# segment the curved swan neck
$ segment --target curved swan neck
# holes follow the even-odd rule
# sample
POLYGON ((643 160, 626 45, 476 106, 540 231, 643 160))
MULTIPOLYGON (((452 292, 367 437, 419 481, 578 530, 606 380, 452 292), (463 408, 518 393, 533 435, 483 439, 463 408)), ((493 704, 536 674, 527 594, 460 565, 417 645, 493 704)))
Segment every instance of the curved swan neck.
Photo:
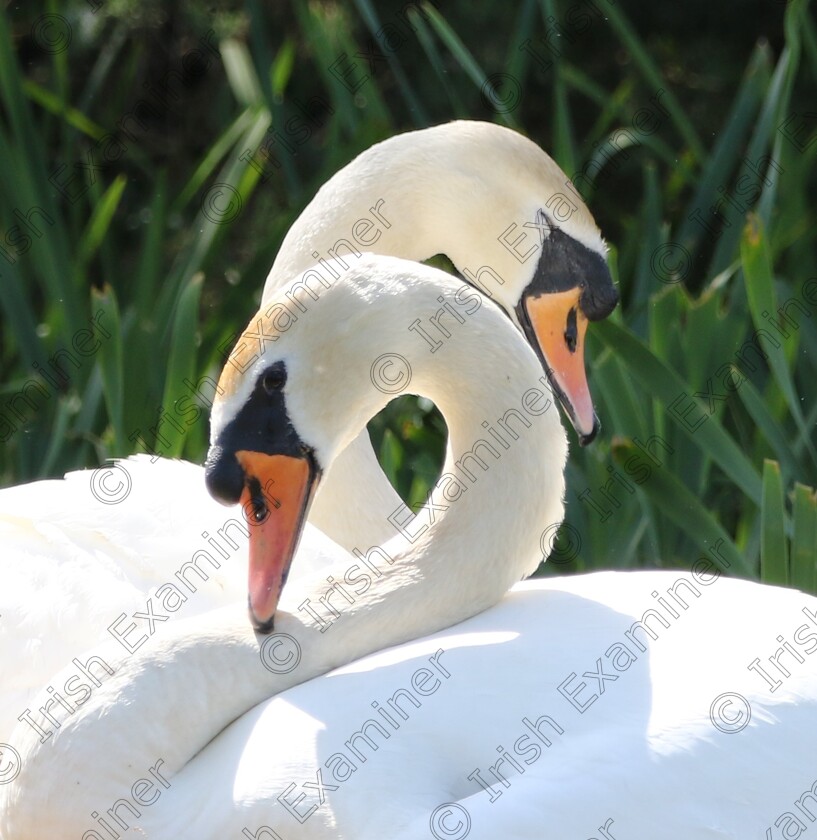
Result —
MULTIPOLYGON (((438 406, 448 424, 449 438, 446 461, 430 502, 410 529, 399 526, 409 518, 407 510, 395 510, 389 524, 412 543, 416 566, 427 553, 445 556, 451 564, 475 565, 482 556, 491 563, 499 551, 509 578, 504 587, 531 572, 541 557, 536 530, 560 521, 566 439, 551 393, 536 356, 499 308, 475 295, 461 323, 452 319, 449 338, 433 352, 412 325, 452 301, 461 287, 457 278, 397 259, 366 256, 304 313, 304 327, 311 337, 305 352, 293 355, 291 375, 308 377, 309 386, 287 395, 292 422, 325 466, 365 428, 365 424, 395 396, 393 389, 375 387, 372 379, 405 377, 400 391, 426 396, 438 406), (333 324, 353 324, 355 333, 339 344, 333 324), (534 489, 530 494, 519 493, 520 484, 534 489), (320 394, 321 410, 315 411, 315 394, 320 394), (497 504, 497 498, 512 499, 511 503, 497 504)), ((276 353, 287 352, 286 335, 276 353)), ((256 363, 260 373, 266 361, 256 363)), ((364 552, 372 546, 354 546, 364 552)))
POLYGON ((462 121, 399 135, 370 148, 326 182, 289 230, 265 284, 263 299, 268 300, 281 286, 322 259, 341 258, 353 264, 359 252, 371 252, 422 261, 440 253, 446 253, 466 280, 511 309, 534 273, 539 236, 535 226, 538 211, 544 209, 578 241, 604 254, 604 245, 590 213, 570 181, 549 156, 527 138, 509 129, 482 122, 462 121))
MULTIPOLYGON (((426 396, 437 404, 448 424, 449 436, 445 465, 428 503, 413 520, 406 506, 398 506, 389 518, 396 538, 377 549, 370 587, 344 609, 338 621, 334 645, 315 645, 315 655, 330 657, 317 665, 321 671, 386 644, 395 644, 464 619, 497 601, 510 585, 531 573, 542 559, 541 533, 561 522, 567 442, 556 407, 536 356, 499 308, 478 298, 467 320, 453 325, 450 338, 434 353, 411 326, 422 314, 435 311, 461 287, 457 278, 391 258, 365 256, 306 313, 313 338, 303 356, 292 354, 292 376, 308 372, 310 389, 297 389, 288 400, 293 424, 326 463, 364 428, 367 421, 394 397, 371 384, 378 375, 407 376, 401 390, 426 396), (353 323, 357 334, 340 345, 330 323, 353 323), (388 358, 395 369, 376 367, 377 361, 388 358), (316 399, 327 405, 315 415, 316 399), (327 427, 335 429, 330 443, 327 427)), ((325 591, 325 580, 311 580, 285 588, 281 606, 303 616, 303 599, 325 591)), ((363 572, 373 545, 359 545, 353 561, 332 576, 343 581, 353 565, 363 572)))
MULTIPOLYGON (((381 548, 390 557, 400 557, 412 571, 404 576, 397 562, 372 587, 372 597, 379 600, 381 591, 388 591, 390 599, 410 595, 420 616, 430 604, 411 582, 418 575, 462 604, 464 614, 452 608, 447 617, 450 623, 494 603, 510 585, 531 573, 542 559, 541 534, 547 527, 561 522, 567 442, 549 386, 535 355, 500 310, 483 299, 464 323, 452 325, 451 337, 434 353, 410 326, 419 315, 434 311, 457 291, 458 280, 434 271, 435 284, 413 282, 415 277, 373 281, 376 268, 406 265, 399 260, 363 257, 358 277, 343 278, 348 285, 377 301, 377 307, 363 307, 359 320, 363 342, 356 345, 359 367, 368 372, 372 360, 388 355, 401 361, 412 377, 405 390, 430 398, 441 411, 450 430, 445 462, 427 505, 412 520, 407 507, 398 504, 388 518, 395 539, 381 548)), ((339 445, 344 446, 391 397, 364 382, 360 405, 347 425, 339 445)), ((325 301, 339 320, 348 317, 344 303, 329 292, 325 301)), ((325 392, 331 381, 345 387, 343 380, 328 367, 315 384, 325 392)), ((307 412, 299 405, 292 417, 300 428, 296 417, 307 412)), ((367 553, 373 546, 357 545, 359 552, 367 553)), ((285 593, 285 605, 295 604, 285 593)))

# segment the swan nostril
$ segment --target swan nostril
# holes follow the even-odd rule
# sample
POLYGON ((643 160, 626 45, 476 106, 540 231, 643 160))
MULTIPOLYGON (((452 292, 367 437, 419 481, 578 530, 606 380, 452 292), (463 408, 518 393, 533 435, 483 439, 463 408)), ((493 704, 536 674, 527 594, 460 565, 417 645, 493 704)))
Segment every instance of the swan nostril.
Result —
POLYGON ((564 334, 564 339, 567 347, 570 353, 575 353, 578 345, 578 337, 577 316, 576 309, 572 308, 568 314, 567 325, 564 334))
POLYGON ((228 505, 239 503, 243 491, 245 480, 244 472, 233 454, 227 453, 219 446, 212 446, 205 464, 205 483, 208 491, 213 498, 223 504, 228 505))
POLYGON ((250 476, 247 485, 250 491, 250 496, 247 515, 252 520, 250 524, 260 524, 264 522, 269 515, 269 509, 259 481, 257 478, 250 476))
POLYGON ((260 499, 255 497, 251 499, 252 513, 254 524, 259 524, 264 522, 268 516, 269 512, 263 499, 260 499))

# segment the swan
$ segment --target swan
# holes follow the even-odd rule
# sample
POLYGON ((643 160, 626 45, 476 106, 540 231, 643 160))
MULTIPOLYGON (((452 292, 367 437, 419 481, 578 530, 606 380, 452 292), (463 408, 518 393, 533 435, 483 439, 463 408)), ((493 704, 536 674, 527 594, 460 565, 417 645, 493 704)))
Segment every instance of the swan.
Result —
MULTIPOLYGON (((468 285, 424 311, 409 326, 432 352, 437 352, 466 321, 476 293, 490 298, 502 307, 537 352, 558 398, 583 443, 589 443, 599 430, 584 370, 584 341, 588 322, 606 318, 619 300, 606 263, 606 247, 595 221, 570 179, 538 145, 512 129, 481 121, 456 121, 390 137, 366 150, 326 182, 289 229, 266 280, 262 301, 263 305, 298 275, 300 282, 290 286, 290 305, 297 316, 334 281, 331 259, 350 266, 366 251, 420 261, 445 253, 468 285)), ((310 513, 310 521, 348 550, 366 549, 392 537, 395 532, 387 517, 401 502, 379 467, 364 429, 324 474, 310 513), (345 514, 350 488, 365 488, 365 499, 354 518, 345 514)))
MULTIPOLYGON (((394 258, 365 255, 310 307, 309 316, 287 326, 282 319, 264 326, 277 332, 261 357, 243 374, 228 363, 219 382, 224 394, 214 403, 207 475, 210 491, 222 501, 237 502, 246 482, 237 458, 263 482, 247 506, 250 514, 268 518, 250 526, 251 597, 257 623, 266 630, 275 614, 275 639, 293 638, 301 652, 297 668, 278 674, 265 668, 259 655, 263 641, 247 621, 245 602, 193 618, 164 623, 133 653, 113 639, 82 655, 81 663, 94 674, 92 690, 82 705, 51 705, 52 733, 46 738, 22 721, 7 741, 20 757, 19 776, 0 789, 0 833, 6 839, 85 831, 89 815, 122 786, 135 767, 160 758, 171 779, 225 726, 271 695, 375 651, 449 626, 489 607, 542 561, 541 533, 562 520, 566 437, 537 356, 500 309, 486 301, 470 316, 469 326, 433 355, 407 327, 406 317, 433 310, 440 294, 455 294, 461 282, 435 269, 394 258), (434 400, 447 419, 450 435, 442 477, 410 532, 357 557, 339 549, 330 570, 290 580, 278 609, 276 584, 266 591, 271 574, 284 577, 303 522, 309 492, 323 469, 392 397, 371 383, 372 362, 388 352, 410 361, 413 376, 403 387, 434 400), (490 451, 483 422, 496 425, 504 420, 507 447, 490 451), (281 451, 254 458, 247 446, 269 449, 268 442, 281 451), (280 517, 288 521, 274 533, 264 526, 280 517), (520 480, 536 491, 518 495, 520 480), (284 471, 278 478, 269 475, 269 464, 284 471)), ((51 687, 61 688, 77 671, 69 667, 52 677, 51 687)), ((52 696, 44 690, 33 702, 39 708, 52 696)))
POLYGON ((817 600, 798 592, 723 578, 709 561, 697 560, 689 572, 604 573, 515 584, 509 596, 481 612, 541 559, 541 532, 561 518, 565 437, 552 403, 517 427, 518 439, 471 482, 456 464, 486 432, 480 421, 525 404, 524 393, 541 389, 537 412, 550 398, 534 354, 496 308, 487 303, 441 357, 419 352, 399 325, 456 281, 431 269, 382 258, 366 258, 310 310, 309 330, 287 329, 251 371, 239 378, 229 366, 222 380, 226 396, 214 412, 210 486, 232 502, 272 464, 279 510, 251 492, 244 504, 265 521, 250 528, 251 538, 284 558, 293 551, 308 486, 386 398, 367 381, 372 359, 386 351, 413 360, 414 386, 440 404, 452 431, 443 476, 458 476, 465 491, 456 494, 454 479, 443 479, 430 502, 444 508, 413 543, 354 558, 339 548, 332 574, 290 580, 266 642, 250 632, 237 609, 169 624, 135 655, 121 655, 111 644, 92 653, 115 668, 44 744, 23 726, 12 735, 20 773, 0 790, 0 835, 7 840, 45 836, 110 837, 407 838, 428 837, 666 837, 672 840, 799 836, 817 817, 817 792, 809 759, 816 747, 817 675, 809 657, 817 647, 817 600), (270 541, 262 525, 280 513, 284 540, 270 541), (252 476, 235 488, 233 459, 252 476), (509 371, 498 360, 511 350, 517 362, 509 371), (260 462, 245 453, 266 449, 260 462))
MULTIPOLYGON (((469 312, 486 296, 494 298, 528 337, 549 370, 564 351, 571 374, 556 391, 588 440, 596 424, 582 362, 585 319, 603 317, 616 303, 616 294, 604 261, 605 245, 591 215, 570 182, 545 152, 521 134, 492 124, 463 121, 402 134, 364 152, 325 184, 289 230, 271 270, 263 293, 266 302, 286 277, 301 276, 286 298, 294 315, 324 289, 331 254, 338 252, 341 262, 354 262, 365 251, 422 259, 440 252, 448 254, 475 291, 463 285, 449 301, 430 307, 411 328, 432 349, 470 319, 469 312), (563 301, 578 299, 574 353, 567 352, 564 333, 570 311, 563 301), (540 221, 548 213, 554 230, 540 221)), ((106 639, 110 618, 142 611, 150 594, 176 578, 180 565, 201 550, 209 555, 204 568, 208 577, 170 618, 190 616, 230 602, 245 585, 246 544, 233 528, 227 546, 210 548, 226 518, 205 492, 201 469, 165 460, 120 462, 106 479, 104 470, 73 473, 67 479, 0 491, 0 531, 7 546, 14 546, 15 562, 0 565, 0 661, 13 661, 24 639, 30 665, 8 682, 0 701, 0 738, 14 726, 36 692, 55 671, 71 662, 76 652, 106 639), (135 490, 115 505, 93 496, 93 482, 132 483, 135 490), (226 552, 232 560, 215 569, 226 552)), ((388 516, 403 505, 379 467, 364 430, 335 460, 322 479, 310 513, 310 521, 346 548, 366 551, 398 533, 388 516), (353 488, 359 502, 354 517, 347 514, 348 488, 353 488)), ((307 528, 308 559, 327 563, 333 549, 320 534, 307 528)), ((305 574, 311 568, 302 560, 293 574, 305 574)), ((190 595, 188 573, 180 596, 190 595)))

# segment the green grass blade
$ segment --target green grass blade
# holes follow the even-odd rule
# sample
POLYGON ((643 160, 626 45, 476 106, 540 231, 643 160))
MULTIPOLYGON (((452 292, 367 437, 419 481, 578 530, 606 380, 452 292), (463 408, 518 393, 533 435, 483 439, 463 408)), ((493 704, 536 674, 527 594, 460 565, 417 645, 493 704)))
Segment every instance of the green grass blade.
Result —
MULTIPOLYGON (((385 49, 386 59, 407 105, 414 115, 416 123, 420 125, 427 125, 429 120, 427 112, 420 99, 415 92, 394 50, 385 49)), ((365 23, 376 43, 378 43, 378 33, 382 31, 382 27, 376 11, 370 0, 353 0, 354 4, 365 23)))
POLYGON ((287 39, 279 50, 270 69, 270 76, 271 88, 274 96, 281 97, 283 96, 293 72, 296 54, 295 42, 291 39, 287 39))
POLYGON ((599 135, 609 128, 614 117, 618 114, 624 115, 624 110, 627 99, 632 92, 632 87, 623 83, 612 94, 580 69, 570 64, 565 64, 563 70, 563 78, 569 86, 589 99, 601 110, 597 122, 601 121, 601 128, 596 127, 590 132, 591 136, 599 135))
POLYGON ((393 432, 388 427, 384 431, 378 460, 384 472, 392 485, 397 489, 398 483, 398 472, 402 466, 403 458, 403 449, 393 432))
POLYGON ((78 109, 66 106, 56 95, 28 78, 23 83, 23 88, 26 94, 36 103, 48 111, 64 120, 69 125, 85 134, 94 140, 99 140, 106 135, 106 130, 94 122, 78 109))
POLYGON ((810 593, 817 593, 817 496, 812 488, 798 483, 794 487, 793 515, 794 529, 791 550, 791 569, 790 582, 792 586, 810 593))
POLYGON ((246 0, 245 5, 249 20, 249 45, 254 68, 254 73, 260 85, 267 107, 272 108, 276 98, 280 101, 289 79, 294 61, 294 43, 288 37, 279 49, 276 60, 273 59, 270 40, 265 36, 270 24, 266 19, 262 5, 258 0, 246 0), (280 88, 276 91, 275 75, 279 73, 278 82, 280 88))
POLYGON ((53 421, 49 430, 48 445, 37 472, 37 478, 45 478, 52 475, 61 455, 64 455, 65 441, 69 433, 70 422, 72 418, 72 412, 68 400, 58 400, 53 421))
MULTIPOLYGON (((779 123, 781 118, 790 114, 790 103, 800 61, 801 49, 801 35, 803 31, 808 0, 794 0, 787 5, 784 15, 784 27, 786 48, 790 53, 790 60, 783 73, 782 88, 777 103, 777 115, 774 122, 779 123)), ((782 173, 780 167, 770 167, 767 171, 767 179, 757 206, 757 211, 767 228, 771 224, 782 173)), ((774 160, 781 161, 784 142, 788 144, 779 128, 773 135, 772 156, 774 160)))
POLYGON ((106 78, 113 67, 118 69, 117 58, 126 43, 129 33, 127 24, 120 19, 114 27, 112 32, 103 40, 91 71, 87 74, 83 91, 77 101, 77 110, 83 114, 92 108, 93 103, 99 95, 106 78))
POLYGON ((241 215, 260 176, 258 170, 251 166, 248 158, 240 149, 257 149, 271 121, 267 108, 261 108, 247 130, 240 138, 230 158, 216 176, 218 189, 227 194, 221 201, 229 211, 226 217, 218 218, 213 215, 212 210, 200 205, 196 235, 188 248, 180 252, 163 284, 156 308, 159 334, 164 342, 168 340, 172 315, 176 309, 182 289, 190 278, 199 271, 216 243, 241 215))
MULTIPOLYGON (((258 117, 258 109, 252 108, 247 108, 228 126, 210 147, 196 168, 172 206, 170 213, 180 213, 186 206, 192 197, 196 195, 204 183, 212 174, 220 162, 258 117)), ((249 151, 254 152, 257 147, 253 147, 249 151)), ((263 161, 258 161, 259 165, 263 165, 263 161)))
POLYGON ((23 291, 23 284, 16 266, 4 266, 0 274, 0 307, 7 318, 3 328, 7 335, 13 336, 26 369, 31 370, 35 362, 43 364, 45 359, 43 342, 38 338, 35 314, 23 291))
POLYGON ((603 396, 604 411, 599 407, 602 430, 608 425, 620 433, 632 436, 646 437, 648 434, 645 416, 625 367, 608 348, 597 354, 593 354, 594 362, 590 368, 592 375, 590 382, 591 394, 603 396))
MULTIPOLYGON (((773 451, 776 458, 782 464, 784 473, 790 477, 797 475, 802 467, 787 438, 784 430, 771 414, 769 407, 752 383, 747 379, 743 379, 737 392, 751 419, 773 451)), ((742 374, 735 372, 736 381, 741 381, 742 374)))
MULTIPOLYGON (((782 98, 788 88, 787 81, 796 64, 792 59, 792 51, 787 47, 783 51, 775 69, 759 113, 753 124, 753 132, 740 168, 736 183, 742 183, 742 196, 755 191, 758 196, 762 186, 775 183, 769 176, 769 171, 779 167, 779 163, 769 159, 768 152, 775 138, 781 119, 782 98)), ((714 255, 709 267, 709 275, 715 275, 724 270, 732 260, 741 240, 743 219, 737 217, 735 210, 723 207, 724 216, 732 215, 732 219, 721 229, 714 255)), ((748 199, 742 198, 741 204, 748 199)))
POLYGON ((413 8, 408 8, 407 15, 416 31, 417 38, 427 57, 442 87, 458 118, 467 118, 468 110, 455 88, 450 82, 449 76, 431 33, 422 15, 413 8))
POLYGON ((164 457, 179 457, 184 449, 186 429, 177 419, 186 412, 179 403, 182 397, 189 396, 189 389, 184 380, 195 381, 196 343, 195 336, 198 323, 198 314, 201 291, 204 278, 203 274, 198 274, 192 277, 183 291, 174 315, 163 402, 163 413, 176 421, 160 423, 160 432, 163 439, 159 439, 159 448, 164 457))
MULTIPOLYGON (((565 172, 572 173, 577 172, 577 165, 576 144, 569 111, 567 86, 562 71, 566 63, 563 59, 562 52, 557 49, 554 53, 553 94, 552 101, 553 115, 552 119, 553 129, 553 147, 551 154, 559 165, 565 172)), ((557 11, 553 0, 541 0, 540 4, 541 14, 546 28, 549 21, 557 19, 557 11)))
MULTIPOLYGON (((746 289, 752 319, 756 328, 756 337, 762 348, 776 381, 799 428, 813 460, 817 465, 817 454, 810 439, 811 434, 806 425, 794 384, 783 344, 771 332, 770 327, 764 317, 764 313, 774 318, 778 311, 775 293, 770 250, 768 240, 759 217, 751 214, 745 229, 741 244, 741 251, 746 289)), ((785 329, 786 324, 776 317, 777 324, 785 329)))
POLYGON ((234 39, 226 39, 220 43, 220 49, 227 78, 234 96, 239 103, 246 108, 259 106, 263 101, 261 86, 254 69, 251 57, 246 45, 234 39))
MULTIPOLYGON (((343 72, 355 63, 352 57, 355 51, 350 38, 345 33, 346 26, 339 26, 337 7, 333 7, 331 23, 328 17, 328 12, 319 5, 310 3, 305 0, 296 0, 294 7, 305 39, 315 56, 315 62, 325 85, 330 92, 332 104, 337 113, 336 125, 353 134, 356 130, 359 120, 359 114, 354 102, 354 92, 347 87, 343 80, 343 72), (342 61, 345 55, 346 62, 342 61)), ((363 79, 363 75, 357 71, 347 82, 353 86, 363 79)), ((369 79, 363 83, 368 91, 373 80, 369 79)))
MULTIPOLYGON (((655 222, 663 217, 660 192, 655 165, 651 162, 644 165, 644 195, 641 220, 643 246, 639 251, 635 271, 635 276, 630 294, 632 316, 629 324, 637 334, 644 334, 648 313, 652 312, 650 301, 650 292, 655 288, 655 269, 652 263, 652 255, 664 241, 662 227, 655 222)), ((662 328, 661 335, 669 335, 662 328)))
POLYGON ((710 213, 709 209, 719 198, 718 187, 727 188, 730 175, 737 165, 745 137, 758 110, 764 91, 768 84, 771 71, 771 54, 769 46, 765 43, 757 45, 747 66, 740 88, 727 118, 710 155, 697 181, 697 188, 684 215, 684 220, 677 235, 677 241, 690 251, 696 247, 703 233, 703 228, 695 218, 695 213, 699 210, 699 218, 708 219, 710 213))
MULTIPOLYGON (((429 2, 423 2, 422 7, 432 27, 454 57, 459 65, 480 91, 485 91, 491 83, 468 48, 441 14, 429 2)), ((497 114, 500 120, 509 126, 516 127, 516 122, 508 111, 497 114)))
POLYGON ((153 310, 155 303, 157 288, 162 276, 161 260, 163 253, 163 240, 165 233, 165 220, 168 201, 167 194, 167 177, 163 170, 156 175, 156 187, 149 207, 147 224, 145 224, 144 231, 135 278, 134 299, 136 312, 139 318, 147 318, 153 310))
POLYGON ((761 536, 760 577, 763 582, 780 585, 787 585, 789 577, 788 570, 787 544, 785 534, 785 515, 784 496, 779 464, 768 459, 764 461, 763 476, 763 496, 761 510, 761 536))
POLYGON ((123 360, 124 346, 119 306, 113 289, 109 284, 101 292, 92 288, 92 303, 94 314, 101 309, 105 314, 101 320, 110 334, 110 338, 96 339, 101 341, 97 357, 102 378, 103 392, 113 432, 113 447, 110 454, 119 457, 126 455, 131 451, 125 430, 124 413, 124 391, 123 360))
POLYGON ((520 88, 524 88, 528 68, 530 61, 530 54, 521 46, 533 28, 535 19, 537 5, 535 0, 524 0, 519 10, 516 25, 510 38, 508 54, 505 62, 506 72, 518 82, 520 88))
POLYGON ((106 190, 94 207, 90 218, 78 244, 76 258, 79 269, 83 270, 91 260, 103 241, 116 211, 127 183, 127 177, 123 174, 119 174, 106 190))
POLYGON ((813 82, 817 84, 817 27, 812 17, 804 13, 802 16, 802 31, 803 45, 810 64, 810 73, 813 82))
POLYGON ((554 140, 553 157, 564 171, 572 173, 577 172, 576 143, 570 113, 567 89, 562 72, 562 66, 561 62, 557 67, 554 77, 554 140))

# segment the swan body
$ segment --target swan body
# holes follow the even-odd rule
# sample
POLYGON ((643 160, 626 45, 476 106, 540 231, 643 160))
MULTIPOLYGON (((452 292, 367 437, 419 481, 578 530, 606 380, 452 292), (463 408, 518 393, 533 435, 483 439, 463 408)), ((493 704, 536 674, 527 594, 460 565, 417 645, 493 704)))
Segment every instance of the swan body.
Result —
MULTIPOLYGON (((157 756, 133 759, 118 791, 103 788, 94 802, 96 812, 124 838, 168 838, 280 837, 289 840, 410 840, 435 837, 508 838, 531 840, 601 837, 661 837, 670 840, 747 840, 796 836, 797 821, 809 828, 817 806, 808 795, 815 777, 811 759, 817 746, 817 672, 809 652, 817 647, 799 627, 816 628, 817 599, 795 591, 724 578, 711 568, 696 571, 608 572, 518 583, 498 605, 447 630, 373 654, 282 692, 239 717, 171 778, 157 756), (791 672, 788 679, 768 663, 781 635, 801 655, 778 660, 791 672), (776 688, 748 666, 758 658, 783 682, 776 688), (129 828, 124 830, 107 812, 118 802, 115 812, 129 828), (645 620, 655 638, 633 626, 645 620), (134 788, 141 778, 153 785, 134 788)), ((74 836, 110 836, 88 811, 83 822, 68 824, 74 836)), ((29 836, 48 836, 44 815, 29 836)))
MULTIPOLYGON (((681 840, 790 836, 798 823, 808 827, 817 704, 817 676, 810 657, 816 646, 817 600, 797 592, 722 578, 712 566, 695 565, 693 572, 606 573, 520 583, 498 605, 467 618, 541 558, 521 522, 548 523, 559 519, 564 438, 549 411, 485 475, 490 486, 475 482, 410 550, 382 547, 396 560, 343 610, 325 631, 297 606, 327 588, 326 567, 285 588, 271 646, 294 640, 298 648, 265 647, 232 608, 172 622, 133 655, 123 655, 112 641, 90 652, 117 668, 44 744, 23 724, 9 739, 23 761, 18 778, 0 788, 0 835, 7 840, 46 836, 115 837, 158 837, 404 838, 448 836, 538 838, 658 836, 681 840), (777 660, 790 674, 772 684, 753 664, 782 676, 770 662, 781 634, 794 652, 777 660), (521 475, 544 490, 526 497, 514 484, 521 475)), ((415 360, 403 334, 382 313, 389 300, 422 304, 422 282, 447 283, 440 274, 386 259, 364 264, 367 277, 340 285, 327 321, 314 312, 317 345, 303 346, 294 333, 274 351, 288 359, 287 410, 296 429, 313 445, 320 463, 328 462, 377 404, 360 405, 360 384, 324 360, 327 349, 361 361, 389 347, 415 360), (332 335, 360 309, 369 314, 356 327, 366 333, 366 345, 332 335)), ((444 406, 452 434, 447 469, 483 416, 510 404, 520 379, 539 376, 535 358, 492 307, 447 360, 417 385, 444 406), (518 351, 520 365, 503 378, 483 356, 488 334, 518 351), (445 405, 456 376, 464 402, 445 405)), ((240 415, 249 390, 240 378, 214 422, 214 439, 240 415)), ((333 578, 343 580, 353 559, 337 546, 326 553, 333 578)), ((246 378, 251 383, 264 371, 263 363, 246 378)), ((296 564, 309 552, 303 543, 296 564)))
MULTIPOLYGON (((263 447, 269 423, 285 448, 320 466, 331 463, 390 397, 372 384, 371 362, 388 352, 412 361, 411 389, 434 400, 447 419, 450 434, 444 476, 427 505, 417 516, 426 529, 411 541, 396 536, 364 560, 340 550, 330 569, 290 580, 275 616, 275 632, 296 641, 302 653, 296 670, 270 672, 261 659, 263 639, 251 630, 243 604, 167 623, 139 649, 130 653, 112 639, 86 653, 107 665, 90 696, 76 710, 51 709, 59 725, 45 742, 23 721, 8 739, 21 758, 19 777, 0 789, 0 831, 5 840, 86 830, 89 815, 104 801, 132 785, 133 769, 161 761, 171 780, 227 725, 274 694, 380 649, 412 640, 470 617, 497 602, 514 583, 530 574, 542 560, 541 534, 561 519, 567 441, 536 355, 497 307, 485 302, 471 317, 469 326, 436 355, 419 345, 415 333, 402 328, 406 317, 434 306, 439 295, 459 288, 458 280, 434 269, 391 258, 365 256, 310 308, 309 320, 280 330, 261 357, 241 374, 229 363, 220 381, 224 395, 215 403, 208 481, 226 493, 230 482, 214 481, 214 470, 235 456, 230 440, 250 440, 263 447), (512 409, 519 414, 507 447, 482 468, 463 460, 485 434, 484 425, 512 409), (268 404, 264 396, 269 368, 286 365, 286 384, 268 404), (337 610, 340 595, 327 601, 327 590, 340 581, 352 602, 337 610), (537 492, 518 495, 520 480, 537 492), (522 402, 535 389, 538 398, 522 402), (504 369, 510 354, 517 362, 504 369), (496 506, 497 497, 513 501, 496 506)), ((66 670, 54 676, 52 685, 64 685, 66 670)), ((40 707, 50 696, 43 692, 32 702, 40 707)), ((246 359, 232 357, 242 367, 246 359)))
MULTIPOLYGON (((607 573, 519 584, 497 605, 504 591, 542 560, 541 535, 561 520, 566 443, 535 354, 492 304, 483 302, 464 330, 431 355, 402 319, 433 309, 438 293, 456 294, 456 279, 397 260, 363 257, 312 305, 301 329, 287 325, 253 364, 238 353, 214 410, 209 482, 224 498, 229 479, 212 481, 213 465, 236 455, 227 442, 276 364, 287 372, 283 401, 270 410, 291 453, 293 432, 319 473, 337 463, 387 397, 367 380, 373 360, 389 352, 411 361, 411 387, 437 401, 452 433, 443 474, 458 478, 437 486, 409 540, 396 536, 366 558, 377 570, 325 539, 304 534, 293 568, 315 564, 289 582, 267 641, 250 631, 242 609, 229 603, 237 583, 230 570, 210 577, 201 597, 133 652, 109 638, 97 647, 101 611, 83 577, 74 591, 96 610, 81 636, 83 662, 95 657, 111 666, 80 705, 50 709, 58 724, 47 740, 21 721, 6 741, 21 760, 18 776, 0 787, 0 837, 9 840, 47 836, 356 838, 441 836, 738 838, 800 836, 817 814, 809 760, 816 746, 817 676, 810 657, 817 644, 817 600, 797 592, 720 578, 716 571, 607 573), (505 451, 469 484, 456 469, 491 424, 535 387, 550 408, 528 416, 505 451), (372 719, 376 750, 354 736, 372 719), (653 629, 630 638, 639 620, 653 629)), ((144 548, 119 539, 145 524, 122 511, 102 529, 77 521, 54 522, 38 532, 25 514, 39 498, 33 484, 29 502, 8 515, 13 529, 31 530, 29 554, 46 579, 49 547, 70 545, 82 574, 88 558, 118 556, 118 564, 101 563, 102 589, 124 613, 178 568, 181 530, 147 529, 144 548)), ((21 698, 37 707, 53 696, 22 685, 21 698)), ((70 666, 52 678, 51 689, 70 677, 70 666)), ((212 510, 194 528, 213 527, 212 510)), ((8 755, 0 754, 0 773, 8 770, 8 755)))
POLYGON ((498 605, 447 630, 369 656, 286 691, 253 709, 225 730, 178 775, 155 809, 144 808, 139 822, 148 837, 178 837, 271 836, 258 831, 265 826, 288 840, 455 837, 542 840, 600 837, 639 838, 747 840, 796 836, 796 819, 808 828, 817 814, 817 791, 795 804, 816 781, 812 758, 817 747, 817 662, 805 650, 817 650, 817 599, 801 593, 728 578, 709 571, 608 572, 519 583, 498 605), (775 653, 781 633, 804 660, 780 659, 792 674, 776 689, 748 665, 775 653), (802 646, 793 640, 798 626, 810 627, 810 641, 802 646), (646 623, 656 638, 634 627, 650 611, 646 623), (210 788, 222 792, 201 802, 201 790, 210 788))

